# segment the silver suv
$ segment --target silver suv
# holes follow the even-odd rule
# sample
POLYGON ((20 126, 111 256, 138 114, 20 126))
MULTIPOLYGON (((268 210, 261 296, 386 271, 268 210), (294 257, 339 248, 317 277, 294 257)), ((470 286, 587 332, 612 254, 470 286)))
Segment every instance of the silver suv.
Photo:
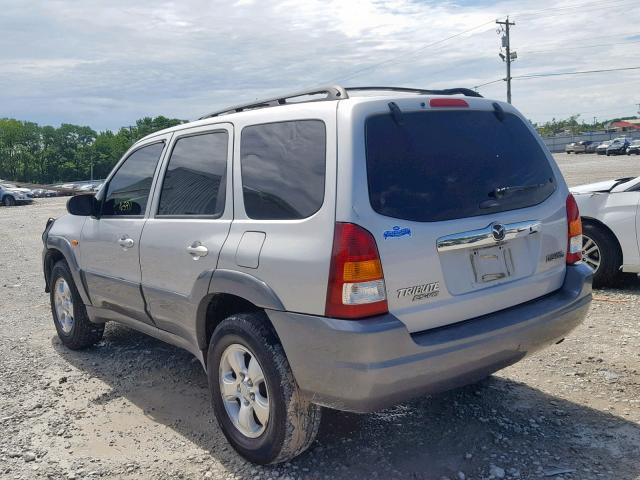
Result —
POLYGON ((238 106, 150 135, 133 145, 96 195, 79 195, 68 200, 68 215, 49 221, 44 234, 44 276, 60 341, 73 350, 87 347, 101 340, 105 322, 114 320, 192 352, 206 369, 216 417, 230 444, 247 459, 262 464, 286 461, 308 448, 318 431, 322 407, 366 413, 424 394, 439 392, 477 381, 543 347, 560 341, 585 317, 591 298, 591 270, 581 262, 581 227, 578 209, 554 160, 527 120, 509 104, 490 101, 467 89, 433 91, 375 87, 351 89, 330 87, 238 106))

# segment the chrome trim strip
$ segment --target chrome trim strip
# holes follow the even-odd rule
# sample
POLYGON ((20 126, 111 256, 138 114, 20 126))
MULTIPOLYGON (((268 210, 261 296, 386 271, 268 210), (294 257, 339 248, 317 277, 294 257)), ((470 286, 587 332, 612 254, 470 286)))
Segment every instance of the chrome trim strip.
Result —
POLYGON ((485 228, 452 234, 438 238, 436 243, 438 252, 444 252, 472 248, 478 248, 491 246, 517 238, 524 237, 539 232, 541 227, 541 221, 525 221, 508 224, 504 224, 505 234, 504 239, 499 242, 494 239, 493 232, 493 226, 497 224, 496 222, 490 224, 485 228))

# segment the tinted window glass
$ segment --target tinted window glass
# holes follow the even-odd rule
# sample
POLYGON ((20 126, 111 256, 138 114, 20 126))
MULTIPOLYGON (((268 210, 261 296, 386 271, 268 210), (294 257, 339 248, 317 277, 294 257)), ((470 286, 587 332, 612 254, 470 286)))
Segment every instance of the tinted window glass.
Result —
POLYGON ((143 216, 145 211, 153 177, 160 156, 164 147, 164 143, 157 143, 139 149, 130 155, 120 167, 110 181, 102 210, 102 215, 112 215, 143 216))
POLYGON ((251 219, 299 219, 308 217, 316 212, 322 206, 324 195, 325 165, 325 127, 323 122, 318 120, 304 120, 251 126, 242 129, 241 148, 241 166, 245 211, 251 219))
POLYGON ((370 200, 373 209, 382 215, 414 221, 440 221, 486 214, 526 207, 540 203, 550 196, 556 188, 553 173, 544 152, 524 123, 515 115, 505 114, 501 121, 493 112, 455 110, 447 112, 422 112, 404 113, 399 123, 389 114, 373 116, 366 120, 366 146, 368 179, 370 200))
POLYGON ((219 216, 223 213, 225 202, 225 177, 227 161, 228 132, 217 132, 181 138, 176 142, 171 155, 162 187, 158 215, 196 215, 219 216))

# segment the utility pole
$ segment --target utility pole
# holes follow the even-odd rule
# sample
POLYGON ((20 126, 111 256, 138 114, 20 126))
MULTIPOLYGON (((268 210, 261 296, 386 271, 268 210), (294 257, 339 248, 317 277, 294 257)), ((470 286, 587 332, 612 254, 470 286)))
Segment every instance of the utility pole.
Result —
MULTIPOLYGON (((516 22, 510 22, 508 15, 505 21, 500 21, 496 20, 496 24, 504 26, 504 34, 502 38, 502 45, 506 50, 506 56, 501 53, 499 55, 506 63, 506 67, 507 97, 507 102, 511 104, 511 62, 517 58, 516 52, 511 52, 510 43, 510 26, 514 26, 516 22)), ((501 33, 500 29, 497 33, 501 33)))

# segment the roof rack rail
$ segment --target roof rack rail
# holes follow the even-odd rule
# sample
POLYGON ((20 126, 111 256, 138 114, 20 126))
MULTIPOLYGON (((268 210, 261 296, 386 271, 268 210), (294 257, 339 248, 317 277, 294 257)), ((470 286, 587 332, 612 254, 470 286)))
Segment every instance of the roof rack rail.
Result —
POLYGON ((213 117, 250 110, 288 104, 312 102, 336 100, 345 99, 349 98, 348 91, 391 91, 420 94, 437 95, 453 95, 460 94, 471 97, 483 97, 477 92, 467 88, 454 88, 437 90, 433 90, 399 87, 370 86, 358 87, 350 87, 346 88, 336 85, 330 85, 296 92, 281 96, 228 107, 224 109, 210 113, 199 118, 200 120, 213 117), (303 101, 289 101, 295 98, 323 94, 326 96, 320 98, 303 101))
POLYGON ((326 96, 321 98, 309 100, 305 102, 327 101, 348 98, 348 94, 343 87, 336 85, 332 85, 306 90, 300 91, 277 97, 255 101, 249 103, 232 106, 219 111, 212 112, 200 118, 201 120, 208 118, 255 109, 303 102, 290 102, 289 100, 304 96, 326 94, 326 96))
POLYGON ((362 87, 345 87, 346 92, 353 91, 393 91, 419 94, 440 95, 452 95, 461 94, 470 97, 478 97, 482 98, 481 94, 471 89, 465 88, 454 88, 435 90, 400 87, 370 86, 366 86, 362 87))

